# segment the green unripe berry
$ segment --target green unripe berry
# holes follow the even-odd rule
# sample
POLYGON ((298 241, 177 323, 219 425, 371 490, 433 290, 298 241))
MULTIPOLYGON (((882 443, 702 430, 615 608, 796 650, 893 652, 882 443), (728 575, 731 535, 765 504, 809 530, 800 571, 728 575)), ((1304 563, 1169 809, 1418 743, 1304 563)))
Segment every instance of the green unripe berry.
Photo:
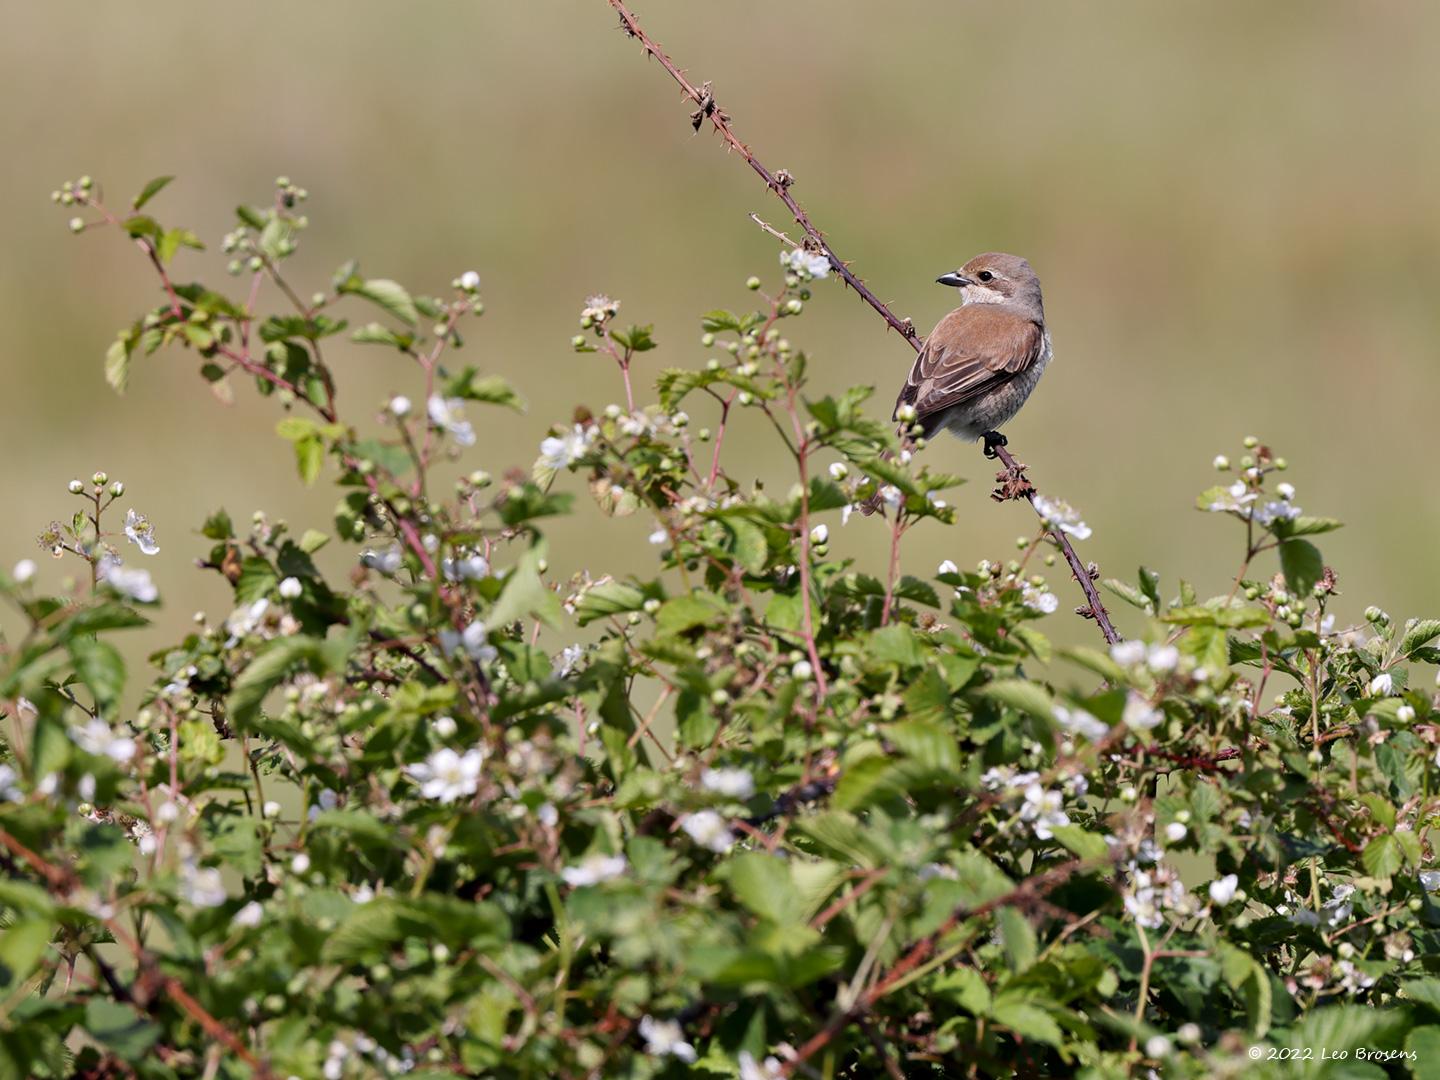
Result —
POLYGON ((752 291, 758 290, 762 285, 760 278, 752 275, 745 281, 746 288, 752 291))

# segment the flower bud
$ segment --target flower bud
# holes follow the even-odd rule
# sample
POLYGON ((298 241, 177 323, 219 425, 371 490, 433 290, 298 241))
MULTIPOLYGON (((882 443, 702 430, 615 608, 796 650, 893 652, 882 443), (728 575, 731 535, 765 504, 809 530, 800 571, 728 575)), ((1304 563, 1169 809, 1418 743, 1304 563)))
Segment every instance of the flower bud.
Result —
POLYGON ((117 480, 110 485, 110 494, 115 497, 119 497, 123 495, 125 491, 125 486, 122 482, 117 480))
POLYGON ((788 314, 797 315, 801 313, 803 309, 803 302, 798 299, 790 299, 785 306, 785 310, 788 314))
POLYGON ((745 284, 747 289, 754 291, 759 289, 762 283, 759 277, 753 275, 748 277, 745 284))
POLYGON ((1228 471, 1231 466, 1229 459, 1224 455, 1217 455, 1212 462, 1214 468, 1218 471, 1228 471))
POLYGON ((713 346, 716 340, 713 332, 705 332, 701 338, 702 347, 709 348, 713 346))
POLYGON ((1246 436, 1243 440, 1244 447, 1248 449, 1254 449, 1259 445, 1259 441, 1257 437, 1253 436, 1246 436))
POLYGON ((83 492, 84 486, 82 482, 78 479, 74 479, 67 485, 69 491, 74 494, 79 494, 83 492))
POLYGON ((812 679, 814 674, 812 666, 808 660, 800 660, 793 664, 791 670, 792 677, 800 681, 808 681, 812 679))
POLYGON ((74 217, 69 220, 68 225, 71 232, 77 234, 83 231, 85 227, 85 223, 83 219, 79 217, 74 217))

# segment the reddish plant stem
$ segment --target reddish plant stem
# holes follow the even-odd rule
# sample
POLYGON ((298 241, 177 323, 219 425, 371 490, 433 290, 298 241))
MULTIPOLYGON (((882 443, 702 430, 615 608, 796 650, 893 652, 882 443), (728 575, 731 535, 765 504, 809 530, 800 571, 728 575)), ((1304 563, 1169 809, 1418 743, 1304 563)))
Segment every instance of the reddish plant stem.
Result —
MULTIPOLYGON (((807 244, 824 255, 839 277, 918 352, 922 343, 910 319, 899 317, 864 284, 839 257, 790 192, 793 179, 786 171, 771 172, 735 134, 728 115, 716 103, 708 83, 696 87, 653 39, 648 36, 622 0, 606 0, 619 16, 622 30, 660 64, 680 88, 685 97, 698 107, 690 118, 697 132, 707 119, 731 149, 737 153, 784 204, 807 237, 807 244)), ((1049 533, 1061 550, 1086 597, 1087 617, 1093 618, 1108 643, 1113 644, 1121 639, 1113 627, 1088 571, 1078 558, 1068 538, 1059 528, 1050 528, 1049 533)), ((1015 468, 1014 458, 1001 446, 997 452, 1008 467, 1015 468)), ((1034 504, 1034 493, 1026 497, 1034 504)))

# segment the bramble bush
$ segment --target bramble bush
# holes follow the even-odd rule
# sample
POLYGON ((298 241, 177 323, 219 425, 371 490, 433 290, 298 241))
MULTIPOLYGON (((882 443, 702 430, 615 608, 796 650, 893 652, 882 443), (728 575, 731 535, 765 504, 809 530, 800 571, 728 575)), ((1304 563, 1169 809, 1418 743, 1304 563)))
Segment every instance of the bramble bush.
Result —
MULTIPOLYGON (((1218 596, 1142 568, 1135 583, 1111 582, 1136 636, 1109 649, 1053 647, 1040 626, 1062 604, 1045 579, 1055 548, 1044 526, 1006 556, 904 574, 904 535, 953 520, 937 452, 913 454, 862 408, 868 390, 818 391, 791 329, 830 267, 805 247, 786 251, 773 288, 752 279, 754 310, 705 314, 696 365, 655 370, 651 327, 622 325, 614 300, 588 300, 572 348, 615 365, 625 404, 580 410, 548 431, 530 470, 467 471, 483 409, 519 406, 505 381, 451 361, 484 308, 473 272, 433 298, 345 265, 310 299, 284 272, 305 227, 304 191, 282 177, 270 206, 242 208, 224 245, 234 289, 180 279, 201 238, 150 216, 157 179, 122 213, 86 177, 56 193, 77 233, 103 229, 134 240, 158 281, 161 302, 118 335, 104 368, 117 390, 157 352, 184 350, 220 398, 252 388, 271 402, 305 484, 334 480, 340 496, 325 530, 211 512, 198 542, 137 512, 146 497, 103 474, 69 483, 74 508, 40 534, 41 547, 82 571, 59 588, 27 558, 0 585, 22 624, 2 650, 0 1077, 556 1077, 1215 1076, 1248 1070, 1380 1077, 1440 1059, 1434 853, 1436 698, 1427 687, 1440 620, 1335 622, 1336 578, 1311 540, 1339 523, 1300 512, 1280 459, 1253 438, 1197 505, 1241 562, 1218 596), (235 607, 150 656, 151 673, 135 688, 113 640, 160 602, 146 560, 186 557, 229 582, 235 607), (604 515, 653 517, 654 574, 632 579, 550 565, 543 529, 585 488, 604 515), (330 358, 350 341, 391 350, 413 393, 345 420, 330 358), (794 481, 784 494, 741 483, 726 470, 725 431, 737 409, 763 415, 794 481), (831 556, 828 540, 858 501, 879 493, 894 555, 879 569, 831 556), (350 575, 322 574, 314 555, 349 547, 350 575)), ((1083 541, 1091 531, 1071 508, 1040 499, 1046 522, 1083 541)))

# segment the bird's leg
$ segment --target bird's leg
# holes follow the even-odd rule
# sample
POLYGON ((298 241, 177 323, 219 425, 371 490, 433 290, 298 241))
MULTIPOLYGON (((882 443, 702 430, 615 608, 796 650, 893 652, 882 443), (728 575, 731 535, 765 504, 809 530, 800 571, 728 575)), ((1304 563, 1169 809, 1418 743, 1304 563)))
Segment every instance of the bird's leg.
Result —
POLYGON ((1008 440, 1004 435, 996 431, 988 431, 981 434, 984 442, 984 456, 993 460, 998 456, 997 447, 1003 447, 1008 445, 1008 440))

